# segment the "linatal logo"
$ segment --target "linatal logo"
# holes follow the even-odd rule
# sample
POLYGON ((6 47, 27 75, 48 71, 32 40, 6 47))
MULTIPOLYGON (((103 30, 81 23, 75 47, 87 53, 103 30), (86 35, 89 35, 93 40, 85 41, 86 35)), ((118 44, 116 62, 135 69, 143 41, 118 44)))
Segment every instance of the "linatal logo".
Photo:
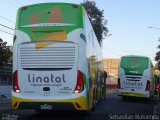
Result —
POLYGON ((43 76, 45 77, 38 76, 34 74, 30 75, 32 74, 28 74, 28 82, 31 83, 35 84, 36 83, 66 83, 65 76, 63 73, 61 76, 55 76, 52 74, 49 76, 43 76))

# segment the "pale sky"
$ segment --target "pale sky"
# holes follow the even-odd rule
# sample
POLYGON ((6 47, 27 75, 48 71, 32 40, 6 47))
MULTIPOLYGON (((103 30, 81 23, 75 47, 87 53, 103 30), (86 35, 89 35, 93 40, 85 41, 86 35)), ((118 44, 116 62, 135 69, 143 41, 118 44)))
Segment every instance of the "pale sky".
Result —
MULTIPOLYGON (((108 22, 107 26, 109 30, 109 34, 113 34, 110 36, 105 38, 104 40, 102 49, 104 58, 119 58, 124 55, 141 55, 150 57, 154 64, 156 62, 154 61, 155 53, 160 49, 157 49, 158 44, 160 44, 158 40, 160 36, 160 29, 158 30, 159 29, 148 28, 149 26, 154 27, 160 28, 160 14, 159 16, 160 8, 160 0, 93 0, 95 1, 98 8, 104 10, 104 16, 108 21, 108 22)), ((35 3, 46 2, 64 2, 79 3, 84 1, 82 0, 28 0, 1 0, 0 9, 0 24, 6 25, 7 26, 13 28, 15 27, 16 15, 17 9, 22 6, 31 4, 35 3)), ((3 40, 8 42, 8 45, 13 45, 13 35, 11 35, 1 32, 1 30, 13 34, 14 31, 11 30, 4 27, 0 26, 0 36, 3 40)))

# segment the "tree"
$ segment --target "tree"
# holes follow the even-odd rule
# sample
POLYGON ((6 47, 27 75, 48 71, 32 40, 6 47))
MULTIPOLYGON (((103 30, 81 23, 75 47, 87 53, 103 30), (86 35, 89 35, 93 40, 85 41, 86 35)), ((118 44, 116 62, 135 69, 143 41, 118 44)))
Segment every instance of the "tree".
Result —
POLYGON ((3 42, 3 41, 0 37, 0 66, 6 65, 7 64, 9 59, 11 56, 11 51, 10 51, 8 46, 6 46, 7 44, 7 42, 3 42))
POLYGON ((109 31, 107 27, 105 27, 105 26, 107 22, 108 21, 104 19, 103 13, 104 11, 99 9, 96 7, 96 3, 93 1, 83 1, 85 2, 81 4, 84 6, 84 7, 88 15, 93 28, 97 38, 100 45, 101 46, 102 46, 102 42, 103 40, 106 36, 108 32, 109 31))
POLYGON ((156 54, 155 59, 157 62, 160 60, 160 52, 159 50, 156 54))
MULTIPOLYGON (((156 62, 157 60, 157 64, 156 64, 159 70, 160 70, 160 52, 159 50, 156 54, 155 59, 156 62)), ((160 45, 158 45, 157 48, 160 49, 160 45)), ((159 40, 157 41, 160 41, 160 37, 159 40)))

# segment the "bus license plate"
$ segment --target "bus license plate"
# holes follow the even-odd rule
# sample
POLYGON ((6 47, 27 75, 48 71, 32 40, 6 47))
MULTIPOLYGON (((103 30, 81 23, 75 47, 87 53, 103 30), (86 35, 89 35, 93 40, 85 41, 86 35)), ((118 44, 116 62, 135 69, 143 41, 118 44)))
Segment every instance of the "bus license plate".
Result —
POLYGON ((51 105, 43 104, 45 105, 41 105, 40 108, 43 110, 51 110, 52 109, 52 105, 51 105))

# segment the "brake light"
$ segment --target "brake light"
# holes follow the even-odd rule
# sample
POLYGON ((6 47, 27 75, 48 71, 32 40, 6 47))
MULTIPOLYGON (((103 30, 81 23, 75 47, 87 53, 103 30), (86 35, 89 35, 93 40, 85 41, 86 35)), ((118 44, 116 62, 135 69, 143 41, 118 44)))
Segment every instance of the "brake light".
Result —
POLYGON ((24 7, 20 10, 24 10, 23 11, 27 9, 27 7, 24 7))
POLYGON ((79 93, 83 91, 84 89, 83 77, 81 72, 79 70, 77 76, 77 81, 76 86, 74 90, 74 93, 79 93))
POLYGON ((17 69, 14 73, 13 78, 13 91, 17 93, 20 93, 20 90, 18 84, 18 76, 17 69))
POLYGON ((147 80, 146 89, 146 91, 149 91, 150 89, 150 82, 151 81, 147 80))
POLYGON ((121 89, 120 80, 120 78, 118 78, 118 83, 117 88, 120 89, 121 89))
POLYGON ((72 4, 73 8, 78 8, 78 6, 77 5, 73 5, 72 4))

